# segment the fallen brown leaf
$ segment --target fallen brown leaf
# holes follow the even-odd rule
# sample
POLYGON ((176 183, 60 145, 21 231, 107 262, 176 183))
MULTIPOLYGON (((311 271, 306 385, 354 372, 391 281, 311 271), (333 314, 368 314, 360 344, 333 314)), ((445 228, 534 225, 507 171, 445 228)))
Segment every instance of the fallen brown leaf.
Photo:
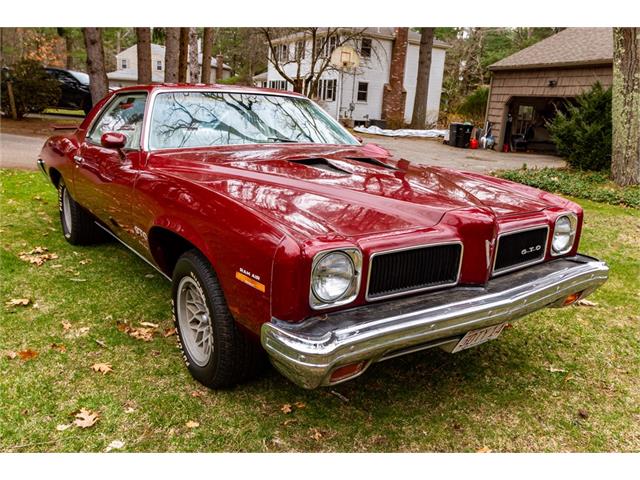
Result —
POLYGON ((311 438, 312 438, 317 441, 320 441, 323 437, 323 436, 322 432, 315 428, 312 428, 311 431, 311 438))
POLYGON ((477 450, 476 454, 477 453, 491 453, 492 451, 491 449, 485 446, 484 445, 481 449, 477 450))
POLYGON ((149 342, 153 340, 154 333, 154 329, 152 328, 137 327, 133 327, 128 331, 129 336, 142 341, 149 342))
POLYGON ((159 327, 159 325, 154 323, 143 321, 145 322, 140 322, 140 325, 144 327, 153 328, 155 328, 154 329, 159 327))
POLYGON ((91 263, 91 259, 84 259, 79 262, 80 265, 85 265, 91 263))
POLYGON ((15 298, 11 299, 5 303, 5 306, 9 307, 20 306, 27 306, 31 302, 30 299, 26 298, 15 298))
POLYGON ((172 328, 165 329, 163 335, 165 337, 169 337, 175 335, 176 335, 177 331, 176 328, 172 327, 172 328))
POLYGON ((70 329, 72 325, 71 323, 65 320, 66 321, 62 321, 61 324, 63 328, 65 331, 70 329))
POLYGON ((65 345, 61 344, 54 343, 50 345, 50 348, 57 351, 61 353, 66 353, 66 349, 65 345))
POLYGON ((31 349, 27 349, 22 351, 17 352, 17 353, 21 360, 25 360, 26 361, 35 358, 38 354, 38 352, 31 349))
POLYGON ((302 402, 295 402, 295 404, 293 404, 297 407, 295 408, 302 409, 306 407, 306 405, 302 402))
POLYGON ((583 299, 581 299, 577 301, 576 300, 575 305, 580 306, 593 307, 598 306, 598 304, 589 300, 583 299))
POLYGON ((200 426, 199 422, 193 421, 189 420, 191 421, 186 422, 185 426, 188 428, 196 428, 200 426))
POLYGON ((56 426, 56 430, 59 431, 64 431, 71 427, 73 425, 71 424, 60 424, 56 426))
POLYGON ((75 415, 75 419, 73 423, 77 426, 81 428, 88 428, 93 426, 99 419, 99 414, 83 408, 75 415))
POLYGON ((118 440, 114 440, 105 448, 105 452, 108 452, 112 450, 119 449, 123 448, 125 444, 123 441, 118 440))
POLYGON ((578 412, 579 417, 583 419, 587 419, 589 417, 589 413, 585 410, 583 409, 579 409, 578 412))
POLYGON ((39 266, 43 265, 47 261, 53 259, 57 259, 58 255, 54 253, 49 253, 48 248, 44 247, 36 247, 28 252, 22 252, 19 254, 19 258, 24 261, 39 266))
POLYGON ((8 351, 7 350, 6 355, 9 359, 14 359, 19 355, 14 351, 8 351))
POLYGON ((292 412, 292 408, 290 404, 284 404, 281 408, 280 410, 285 414, 288 414, 292 412))
POLYGON ((547 368, 548 371, 552 373, 566 373, 566 370, 561 368, 558 368, 551 366, 547 368))
POLYGON ((112 365, 108 363, 97 363, 91 366, 91 368, 96 372, 102 373, 104 375, 108 373, 113 371, 112 366, 112 365))
POLYGON ((195 398, 199 398, 203 396, 203 393, 201 391, 195 390, 193 391, 192 391, 190 395, 195 398))

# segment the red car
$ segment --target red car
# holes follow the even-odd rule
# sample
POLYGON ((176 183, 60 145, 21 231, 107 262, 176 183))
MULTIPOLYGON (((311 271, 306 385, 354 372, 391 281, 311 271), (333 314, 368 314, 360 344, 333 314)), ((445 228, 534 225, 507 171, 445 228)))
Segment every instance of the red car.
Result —
POLYGON ((525 186, 479 174, 425 166, 394 158, 377 146, 363 145, 314 103, 302 96, 288 92, 225 86, 152 85, 120 89, 99 102, 74 134, 49 138, 37 162, 58 191, 62 232, 73 245, 97 241, 107 231, 172 281, 174 317, 186 366, 197 380, 214 389, 250 379, 268 355, 276 368, 292 381, 306 388, 331 385, 356 377, 376 362, 436 346, 453 353, 496 338, 507 323, 542 308, 567 306, 607 281, 608 269, 604 262, 577 253, 583 218, 582 208, 566 199, 525 186))

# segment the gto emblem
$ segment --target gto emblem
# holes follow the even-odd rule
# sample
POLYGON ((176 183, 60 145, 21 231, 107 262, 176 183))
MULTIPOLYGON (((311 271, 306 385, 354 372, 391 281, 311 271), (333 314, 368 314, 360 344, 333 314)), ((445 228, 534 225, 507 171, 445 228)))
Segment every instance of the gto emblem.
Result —
POLYGON ((521 250, 521 255, 525 255, 541 250, 541 245, 537 245, 535 246, 534 246, 521 250))

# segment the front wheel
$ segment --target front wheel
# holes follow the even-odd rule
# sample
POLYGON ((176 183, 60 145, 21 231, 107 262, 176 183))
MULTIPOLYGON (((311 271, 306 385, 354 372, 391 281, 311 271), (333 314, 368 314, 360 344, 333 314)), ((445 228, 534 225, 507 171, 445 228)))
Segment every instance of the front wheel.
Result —
POLYGON ((103 238, 102 233, 96 225, 91 214, 78 204, 71 196, 62 178, 58 185, 58 200, 60 219, 63 235, 68 242, 74 245, 84 245, 98 242, 103 238))
POLYGON ((181 256, 174 269, 172 295, 174 320, 178 333, 179 344, 187 367, 194 378, 209 388, 225 388, 245 381, 256 375, 263 364, 263 353, 259 345, 238 328, 228 308, 216 274, 207 259, 198 250, 191 250, 181 256))

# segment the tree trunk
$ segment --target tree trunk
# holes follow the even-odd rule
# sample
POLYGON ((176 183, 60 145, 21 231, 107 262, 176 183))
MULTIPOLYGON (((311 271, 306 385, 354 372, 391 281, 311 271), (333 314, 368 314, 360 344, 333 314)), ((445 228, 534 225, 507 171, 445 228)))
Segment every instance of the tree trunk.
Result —
POLYGON ((180 45, 179 49, 178 70, 178 83, 186 83, 187 79, 188 54, 189 42, 189 27, 180 27, 180 45))
POLYGON ((179 47, 180 28, 166 28, 165 35, 166 35, 165 46, 165 77, 164 79, 166 83, 178 83, 179 47))
POLYGON ((94 105, 108 93, 108 81, 105 69, 104 53, 101 29, 93 27, 82 28, 87 54, 87 69, 90 79, 90 88, 92 100, 94 105))
POLYGON ((213 47, 213 28, 209 27, 205 27, 203 33, 203 42, 202 46, 203 52, 202 64, 201 77, 201 82, 205 84, 211 83, 211 66, 213 47))
POLYGON ((412 115, 411 128, 416 129, 424 129, 426 125, 427 104, 430 74, 432 52, 433 46, 434 28, 430 27, 421 27, 421 36, 419 52, 419 59, 416 86, 416 90, 412 115))
POLYGON ((408 28, 404 27, 398 27, 395 31, 395 36, 392 45, 391 57, 389 71, 389 82, 384 86, 382 109, 382 117, 386 122, 388 128, 395 129, 402 128, 404 123, 405 103, 404 76, 406 61, 408 42, 408 28))
POLYGON ((152 69, 151 46, 151 33, 150 28, 146 27, 147 28, 136 28, 137 44, 137 60, 138 82, 140 84, 148 84, 152 83, 152 69))
POLYGON ((192 27, 189 30, 189 49, 188 53, 189 73, 189 83, 198 83, 200 75, 198 60, 198 37, 196 28, 192 27))
POLYGON ((614 28, 614 59, 612 119, 613 123, 612 177, 617 184, 623 186, 640 184, 640 28, 614 28))

